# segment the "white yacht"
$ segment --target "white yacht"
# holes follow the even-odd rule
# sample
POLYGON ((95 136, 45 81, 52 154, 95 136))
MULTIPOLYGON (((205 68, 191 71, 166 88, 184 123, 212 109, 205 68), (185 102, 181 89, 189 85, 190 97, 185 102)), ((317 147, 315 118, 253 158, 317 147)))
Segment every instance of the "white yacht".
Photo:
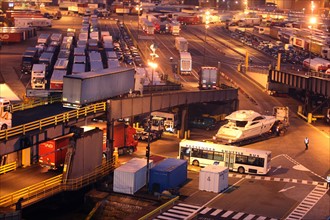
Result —
POLYGON ((271 131, 273 126, 277 120, 275 116, 268 116, 262 115, 252 110, 238 110, 229 115, 224 118, 228 120, 228 123, 220 127, 217 133, 213 138, 215 140, 226 143, 235 143, 240 142, 244 140, 259 136, 271 131))

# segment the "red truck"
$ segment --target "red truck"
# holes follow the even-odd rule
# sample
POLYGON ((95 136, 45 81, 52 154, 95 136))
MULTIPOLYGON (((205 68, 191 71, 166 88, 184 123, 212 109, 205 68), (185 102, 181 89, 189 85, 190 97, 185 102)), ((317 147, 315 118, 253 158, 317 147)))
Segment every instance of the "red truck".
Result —
POLYGON ((72 137, 72 133, 67 135, 55 138, 51 140, 39 144, 39 164, 43 167, 47 167, 50 169, 57 169, 63 167, 64 164, 67 151, 67 148, 70 144, 70 138, 72 137))
MULTIPOLYGON (((136 133, 136 129, 122 122, 116 122, 114 126, 113 133, 113 148, 117 148, 118 152, 119 155, 130 154, 131 154, 137 150, 138 141, 134 138, 134 137, 136 133)), ((107 132, 106 125, 107 124, 102 121, 97 121, 97 119, 95 119, 93 123, 87 126, 81 126, 85 129, 87 129, 97 127, 103 130, 103 148, 104 156, 106 156, 105 151, 106 153, 106 148, 107 132)))

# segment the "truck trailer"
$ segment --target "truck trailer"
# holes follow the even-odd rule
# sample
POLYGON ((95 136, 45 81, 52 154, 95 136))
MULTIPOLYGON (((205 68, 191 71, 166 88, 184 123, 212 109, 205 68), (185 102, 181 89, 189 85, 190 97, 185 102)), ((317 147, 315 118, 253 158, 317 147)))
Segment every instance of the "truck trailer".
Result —
POLYGON ((188 50, 188 41, 183 37, 175 37, 175 45, 176 49, 180 52, 187 52, 188 50))
POLYGON ((180 52, 180 74, 183 75, 191 75, 192 69, 192 58, 190 53, 188 52, 180 52))
POLYGON ((70 108, 79 108, 86 105, 96 102, 101 101, 117 96, 125 94, 134 89, 134 78, 135 72, 134 68, 119 67, 115 68, 101 70, 97 72, 88 72, 72 75, 68 75, 64 76, 63 95, 63 106, 70 108))
POLYGON ((218 77, 218 68, 205 66, 206 67, 201 67, 199 74, 199 88, 202 89, 216 89, 217 85, 218 77))
POLYGON ((63 167, 64 165, 66 155, 68 146, 70 145, 70 139, 72 138, 73 134, 69 134, 67 135, 55 138, 39 144, 39 162, 40 166, 49 168, 50 169, 57 169, 63 167))

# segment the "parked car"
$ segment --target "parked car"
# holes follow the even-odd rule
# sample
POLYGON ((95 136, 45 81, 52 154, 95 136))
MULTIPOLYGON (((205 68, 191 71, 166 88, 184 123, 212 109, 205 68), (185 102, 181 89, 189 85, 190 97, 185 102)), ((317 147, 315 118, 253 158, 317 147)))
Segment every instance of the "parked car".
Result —
POLYGON ((216 120, 214 118, 204 117, 199 117, 195 118, 191 119, 193 120, 189 120, 189 127, 192 128, 198 128, 202 129, 209 130, 215 129, 216 125, 216 120))

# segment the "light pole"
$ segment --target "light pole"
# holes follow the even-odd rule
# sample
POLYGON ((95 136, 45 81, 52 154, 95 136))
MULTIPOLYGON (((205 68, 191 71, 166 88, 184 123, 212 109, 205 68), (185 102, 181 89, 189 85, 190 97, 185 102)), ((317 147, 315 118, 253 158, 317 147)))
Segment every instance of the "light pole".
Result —
POLYGON ((207 11, 205 13, 205 32, 204 47, 204 51, 203 64, 205 67, 205 60, 206 46, 207 34, 207 30, 209 27, 210 13, 211 12, 207 11))
POLYGON ((315 8, 314 1, 311 1, 311 12, 312 14, 309 22, 310 24, 311 33, 310 37, 309 52, 309 60, 308 73, 310 76, 311 60, 311 54, 313 39, 313 27, 316 23, 317 22, 316 17, 313 16, 313 12, 315 8))
MULTIPOLYGON (((141 0, 139 0, 138 4, 137 4, 136 8, 138 15, 138 22, 137 20, 138 24, 138 35, 139 36, 140 25, 140 15, 142 7, 142 5, 141 0)), ((140 38, 138 37, 138 39, 140 38)))
POLYGON ((151 85, 155 84, 154 83, 154 72, 155 70, 158 66, 158 64, 154 62, 149 62, 148 64, 152 69, 152 74, 151 85))

